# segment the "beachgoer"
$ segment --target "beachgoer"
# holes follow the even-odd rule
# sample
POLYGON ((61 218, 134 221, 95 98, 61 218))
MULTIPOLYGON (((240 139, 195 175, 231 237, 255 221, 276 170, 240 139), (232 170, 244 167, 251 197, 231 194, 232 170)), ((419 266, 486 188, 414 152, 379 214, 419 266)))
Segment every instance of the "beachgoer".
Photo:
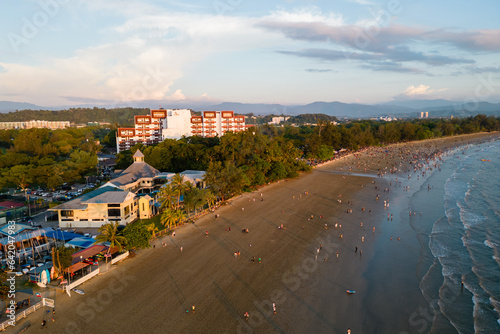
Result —
POLYGON ((183 247, 181 245, 180 249, 181 253, 183 251, 183 247))
POLYGON ((276 305, 273 301, 273 313, 276 314, 276 305))
POLYGON ((41 328, 43 328, 41 329, 45 328, 46 324, 46 320, 42 320, 41 328))
POLYGON ((195 313, 195 305, 192 305, 192 312, 195 313))
POLYGON ((355 249, 355 253, 357 253, 358 247, 356 245, 355 249))
POLYGON ((172 234, 173 236, 174 238, 176 233, 174 230, 172 234))
POLYGON ((249 318, 249 313, 247 312, 244 313, 245 320, 248 320, 249 318))
POLYGON ((206 230, 205 235, 208 236, 208 231, 207 232, 206 230))

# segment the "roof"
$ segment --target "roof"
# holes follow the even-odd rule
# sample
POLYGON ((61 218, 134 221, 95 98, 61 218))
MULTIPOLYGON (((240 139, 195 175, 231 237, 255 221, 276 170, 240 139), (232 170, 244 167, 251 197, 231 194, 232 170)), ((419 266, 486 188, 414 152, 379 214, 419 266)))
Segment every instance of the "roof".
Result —
POLYGON ((54 231, 46 232, 45 236, 46 235, 49 239, 50 238, 58 240, 69 241, 75 238, 83 236, 80 234, 78 234, 64 231, 60 230, 56 230, 54 231))
POLYGON ((74 199, 59 205, 48 210, 51 211, 64 210, 83 210, 87 209, 87 201, 90 201, 91 199, 107 192, 123 192, 123 190, 112 186, 103 186, 92 191, 88 193, 82 195, 74 199))
POLYGON ((91 238, 85 237, 77 237, 79 238, 75 238, 70 241, 66 242, 66 246, 78 247, 81 248, 88 248, 94 244, 95 240, 91 238))
POLYGON ((157 176, 160 172, 155 168, 144 162, 140 162, 136 161, 125 170, 116 178, 109 181, 109 183, 113 184, 117 186, 121 186, 129 184, 137 181, 142 178, 153 178, 157 176))
POLYGON ((124 202, 127 197, 130 193, 131 192, 119 191, 108 191, 108 192, 101 194, 86 201, 82 204, 97 204, 116 203, 120 203, 124 202))
POLYGON ((18 302, 28 299, 32 297, 33 297, 33 290, 31 289, 26 289, 22 290, 17 290, 15 293, 15 300, 18 302))
POLYGON ((50 227, 45 227, 47 228, 37 229, 32 231, 20 233, 13 237, 15 239, 12 241, 12 237, 10 241, 8 236, 7 237, 0 239, 0 244, 2 245, 6 245, 10 242, 19 242, 26 240, 27 240, 38 237, 45 234, 46 232, 54 230, 50 227))
POLYGON ((73 273, 87 266, 89 266, 89 264, 82 262, 78 262, 65 269, 64 271, 68 273, 73 273))
POLYGON ((29 272, 29 276, 30 275, 34 274, 32 275, 38 274, 45 270, 49 270, 53 267, 53 263, 51 262, 50 262, 38 267, 37 267, 33 270, 29 272))
POLYGON ((10 224, 6 224, 0 228, 0 234, 7 235, 5 236, 11 235, 15 235, 24 231, 25 230, 32 230, 35 228, 28 225, 24 224, 17 223, 12 225, 10 224))
POLYGON ((134 153, 133 158, 144 157, 144 155, 139 149, 134 153))
POLYGON ((181 172, 180 174, 186 177, 188 177, 196 180, 199 179, 203 179, 206 173, 206 171, 188 170, 181 172))
POLYGON ((86 259, 102 252, 103 251, 107 250, 108 247, 103 245, 94 245, 88 248, 72 254, 73 259, 73 263, 79 262, 80 260, 80 256, 84 259, 86 259))

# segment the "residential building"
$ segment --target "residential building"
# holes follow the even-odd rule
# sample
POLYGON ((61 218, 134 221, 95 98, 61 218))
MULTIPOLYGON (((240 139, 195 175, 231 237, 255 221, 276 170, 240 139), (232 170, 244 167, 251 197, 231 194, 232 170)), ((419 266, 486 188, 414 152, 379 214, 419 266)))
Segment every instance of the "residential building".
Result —
POLYGON ((5 129, 20 129, 43 128, 47 128, 53 130, 58 129, 62 129, 70 126, 70 121, 54 121, 34 120, 29 121, 7 122, 0 122, 0 130, 5 129))
POLYGON ((235 116, 233 111, 204 111, 201 116, 192 116, 190 110, 186 109, 159 109, 157 110, 151 110, 151 115, 143 115, 135 116, 133 128, 119 128, 117 132, 117 152, 129 149, 138 143, 142 143, 146 145, 156 144, 166 139, 179 139, 183 136, 196 136, 209 137, 220 136, 229 131, 236 132, 245 130, 245 116, 235 116))

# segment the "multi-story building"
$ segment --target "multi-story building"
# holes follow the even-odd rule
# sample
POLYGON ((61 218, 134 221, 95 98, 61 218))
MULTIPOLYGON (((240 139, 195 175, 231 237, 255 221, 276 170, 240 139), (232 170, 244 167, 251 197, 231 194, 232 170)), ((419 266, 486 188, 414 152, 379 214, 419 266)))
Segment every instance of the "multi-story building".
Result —
POLYGON ((53 121, 33 120, 30 121, 6 122, 0 122, 0 129, 21 129, 42 128, 46 128, 54 130, 57 129, 62 129, 70 126, 70 121, 53 121))
POLYGON ((191 111, 186 109, 161 109, 157 110, 151 110, 151 115, 145 115, 135 116, 134 124, 134 128, 119 128, 117 134, 117 152, 129 149, 137 143, 142 143, 146 145, 156 144, 166 139, 178 139, 184 136, 197 136, 208 137, 221 136, 228 131, 237 132, 245 130, 245 116, 235 116, 233 111, 204 111, 202 116, 191 116, 191 111))

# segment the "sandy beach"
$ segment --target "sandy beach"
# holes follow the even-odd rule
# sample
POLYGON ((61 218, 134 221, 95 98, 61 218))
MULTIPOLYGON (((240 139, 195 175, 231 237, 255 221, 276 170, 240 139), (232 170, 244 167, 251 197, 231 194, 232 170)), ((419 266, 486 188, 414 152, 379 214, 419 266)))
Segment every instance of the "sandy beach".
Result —
MULTIPOLYGON (((295 179, 272 184, 252 193, 246 193, 230 201, 215 212, 221 217, 210 214, 176 230, 176 235, 157 240, 155 248, 140 251, 136 257, 124 260, 107 273, 93 279, 79 287, 85 291, 85 295, 56 293, 56 322, 49 321, 44 331, 50 333, 345 333, 397 333, 414 332, 409 322, 409 317, 422 300, 418 290, 419 243, 413 230, 409 227, 406 185, 420 186, 425 178, 408 180, 407 175, 434 153, 450 147, 480 141, 499 134, 477 134, 369 149, 323 165, 295 179), (249 320, 243 317, 244 312, 249 312, 249 320), (348 294, 345 290, 356 290, 355 294, 348 294), (250 233, 241 233, 247 227, 250 233), (168 245, 162 248, 162 239, 168 245)), ((38 333, 45 312, 39 311, 18 323, 18 328, 28 321, 32 324, 24 333, 38 333)))

